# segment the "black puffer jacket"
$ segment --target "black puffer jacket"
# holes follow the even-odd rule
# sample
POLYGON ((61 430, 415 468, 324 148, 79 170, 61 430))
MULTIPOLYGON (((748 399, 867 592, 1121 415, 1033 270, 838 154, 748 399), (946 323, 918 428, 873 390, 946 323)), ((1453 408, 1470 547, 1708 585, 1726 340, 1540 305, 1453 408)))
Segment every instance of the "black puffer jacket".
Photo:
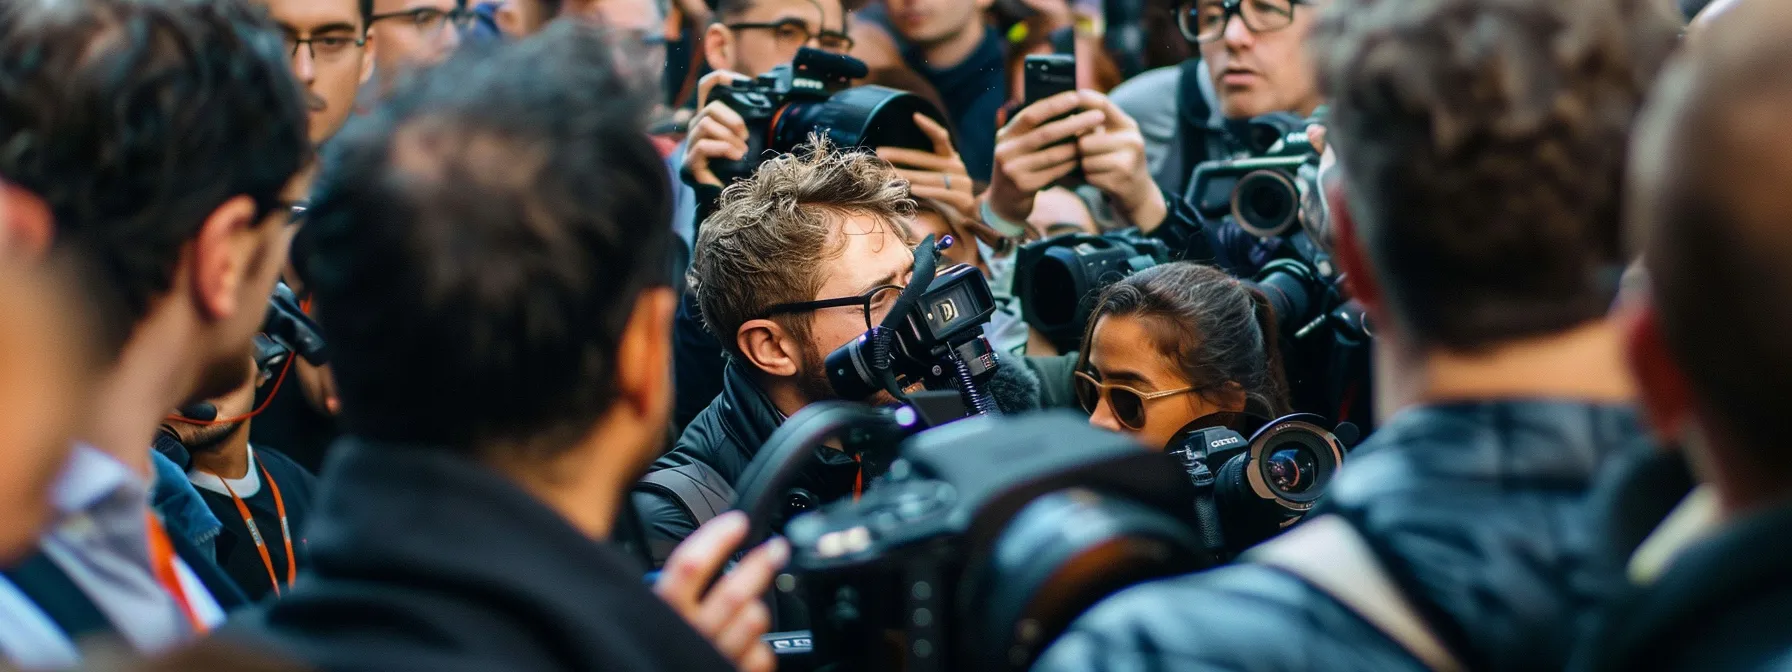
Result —
MULTIPOLYGON (((648 472, 701 462, 711 468, 728 486, 737 488, 744 472, 765 442, 785 419, 767 396, 733 364, 728 364, 723 374, 723 389, 710 405, 690 422, 672 450, 655 461, 648 472)), ((681 506, 660 493, 636 489, 631 499, 643 521, 648 544, 652 548, 668 548, 690 535, 698 524, 681 506)), ((817 451, 815 462, 800 475, 794 486, 809 490, 826 502, 848 494, 858 473, 858 464, 838 450, 822 449, 817 451)))
MULTIPOLYGON (((1595 472, 1611 455, 1642 448, 1647 439, 1632 410, 1625 407, 1561 401, 1513 401, 1425 407, 1402 412, 1357 450, 1332 486, 1322 511, 1343 515, 1361 532, 1407 597, 1459 660, 1475 670, 1561 670, 1596 603, 1619 593, 1623 580, 1585 508, 1595 472)), ((1341 604, 1288 573, 1248 563, 1136 587, 1107 600, 1081 618, 1041 659, 1038 670, 1411 670, 1424 668, 1398 645, 1341 604)))

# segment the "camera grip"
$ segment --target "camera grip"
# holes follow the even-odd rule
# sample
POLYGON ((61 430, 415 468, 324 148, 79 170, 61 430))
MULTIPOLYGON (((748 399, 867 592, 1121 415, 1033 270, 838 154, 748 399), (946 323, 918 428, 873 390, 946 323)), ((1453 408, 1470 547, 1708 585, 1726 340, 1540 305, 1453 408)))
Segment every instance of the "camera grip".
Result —
POLYGON ((768 143, 769 124, 757 123, 764 114, 759 106, 743 99, 743 94, 732 86, 720 83, 713 90, 712 97, 739 113, 747 124, 746 150, 740 159, 713 159, 709 161, 709 169, 726 187, 735 181, 749 177, 761 162, 768 143))

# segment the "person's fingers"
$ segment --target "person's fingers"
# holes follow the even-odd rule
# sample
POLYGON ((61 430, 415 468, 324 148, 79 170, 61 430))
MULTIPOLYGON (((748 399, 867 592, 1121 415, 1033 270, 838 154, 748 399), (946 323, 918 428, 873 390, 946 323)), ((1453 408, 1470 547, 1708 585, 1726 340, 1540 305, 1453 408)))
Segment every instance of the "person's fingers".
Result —
POLYGON ((1078 98, 1078 107, 1090 111, 1099 111, 1104 113, 1104 126, 1111 131, 1137 130, 1137 123, 1105 95, 1095 91, 1087 90, 1076 91, 1078 98))
POLYGON ((727 70, 716 70, 703 77, 699 80, 697 101, 700 108, 706 104, 714 87, 720 84, 731 83, 741 80, 751 79, 741 74, 727 70))
MULTIPOLYGON (((707 522, 676 547, 667 561, 655 586, 655 592, 690 620, 699 610, 701 596, 710 579, 716 575, 733 552, 745 538, 749 530, 747 515, 737 511, 730 511, 707 522)), ((691 622, 705 633, 713 631, 701 629, 699 622, 691 622)))
POLYGON ((1326 127, 1321 124, 1313 124, 1306 127, 1306 133, 1309 143, 1314 147, 1316 151, 1323 153, 1326 147, 1326 127))
POLYGON ((775 672, 777 665, 776 656, 770 646, 761 641, 750 649, 745 656, 735 661, 739 672, 775 672))
POLYGON ((730 660, 739 660, 745 657, 750 647, 762 644, 761 637, 769 631, 771 620, 769 611, 763 601, 755 600, 743 606, 733 615, 732 619, 722 625, 712 643, 723 656, 730 660))
POLYGON ((1010 176, 1016 178, 1067 162, 1075 162, 1079 154, 1078 146, 1070 142, 1040 150, 1001 163, 1001 169, 1010 176))
POLYGON ((1134 168, 1129 158, 1122 154, 1115 153, 1092 157, 1085 157, 1081 164, 1086 178, 1090 183, 1105 189, 1122 187, 1123 183, 1132 179, 1134 168))
POLYGON ((942 172, 955 172, 962 169, 961 163, 951 156, 942 156, 919 150, 896 147, 881 147, 876 150, 878 157, 898 167, 920 170, 942 172))
POLYGON ((714 102, 702 108, 702 116, 706 119, 712 119, 720 123, 722 127, 728 130, 731 135, 743 139, 747 137, 748 133, 745 121, 736 110, 720 102, 714 102))
POLYGON ((1025 154, 1058 143, 1103 126, 1105 113, 1098 111, 1086 111, 1044 125, 1023 136, 1015 139, 1015 150, 1025 154))
MULTIPOLYGON (((721 121, 713 117, 705 117, 694 129, 688 137, 690 146, 695 147, 699 142, 710 141, 719 142, 742 153, 746 151, 748 146, 745 138, 735 134, 724 126, 721 121)), ((718 156, 713 154, 707 156, 718 156)))
POLYGON ((916 112, 913 117, 918 128, 929 137, 933 144, 935 154, 944 157, 955 156, 957 153, 947 129, 929 116, 916 112))
POLYGON ((696 623, 711 628, 703 632, 712 632, 730 620, 743 606, 756 601, 770 589, 773 579, 789 558, 789 544, 781 539, 775 539, 753 550, 727 574, 703 597, 696 623))
POLYGON ((1086 157, 1102 156, 1112 153, 1141 154, 1143 147, 1143 138, 1136 133, 1124 132, 1103 132, 1086 134, 1078 138, 1076 142, 1082 153, 1086 157))
POLYGON ((1017 112, 1005 127, 998 132, 998 137, 1013 136, 1025 134, 1058 117, 1076 110, 1080 103, 1078 92, 1068 91, 1044 99, 1017 112))
POLYGON ((690 144, 690 159, 686 163, 693 166, 694 171, 700 163, 706 170, 708 160, 722 158, 736 160, 743 158, 746 148, 723 140, 713 139, 704 139, 690 144))

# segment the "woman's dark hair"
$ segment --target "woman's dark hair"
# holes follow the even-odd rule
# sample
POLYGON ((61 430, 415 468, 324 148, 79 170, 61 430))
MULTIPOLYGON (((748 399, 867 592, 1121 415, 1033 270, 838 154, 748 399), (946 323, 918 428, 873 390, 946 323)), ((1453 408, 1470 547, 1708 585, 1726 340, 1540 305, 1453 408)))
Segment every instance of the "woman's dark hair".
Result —
POLYGON ((1180 262, 1150 268, 1112 284, 1099 295, 1084 334, 1077 369, 1086 370, 1096 324, 1105 316, 1143 317, 1154 337, 1153 348, 1178 365, 1186 378, 1201 394, 1212 395, 1235 383, 1246 394, 1246 411, 1274 418, 1289 412, 1275 313, 1262 292, 1214 267, 1188 262, 1180 262))

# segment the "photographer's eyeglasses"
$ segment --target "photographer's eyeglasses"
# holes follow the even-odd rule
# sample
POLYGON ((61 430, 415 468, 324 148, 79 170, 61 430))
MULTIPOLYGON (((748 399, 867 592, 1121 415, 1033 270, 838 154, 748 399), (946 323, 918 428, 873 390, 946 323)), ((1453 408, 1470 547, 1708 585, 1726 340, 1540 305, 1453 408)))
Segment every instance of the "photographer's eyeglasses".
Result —
POLYGON ((404 25, 410 26, 426 39, 434 39, 440 36, 443 29, 451 25, 458 31, 466 28, 476 18, 473 12, 458 8, 447 11, 426 7, 422 7, 403 11, 372 15, 369 19, 369 24, 394 19, 404 19, 404 25))
POLYGON ((1266 33, 1281 30, 1292 24, 1296 5, 1307 4, 1308 0, 1200 0, 1181 5, 1177 14, 1179 28, 1186 39, 1193 42, 1211 42, 1222 38, 1232 17, 1237 15, 1251 33, 1266 33))
POLYGON ((1134 431, 1142 431, 1146 422, 1145 409, 1146 402, 1158 399, 1195 392, 1198 388, 1193 386, 1171 390, 1145 393, 1124 385, 1102 383, 1085 371, 1075 371, 1075 387, 1079 402, 1086 412, 1093 414, 1104 398, 1119 424, 1124 428, 1134 431))
POLYGON ((296 59, 301 45, 307 48, 314 63, 339 63, 352 52, 366 43, 364 37, 341 34, 330 34, 302 39, 291 33, 284 33, 283 37, 285 46, 291 59, 296 59))
POLYGON ((884 318, 905 287, 898 285, 883 285, 872 289, 861 295, 812 301, 777 304, 767 309, 767 317, 785 314, 802 313, 831 308, 855 306, 860 307, 863 312, 867 331, 884 318))
POLYGON ((731 30, 771 30, 775 39, 781 46, 790 47, 808 45, 812 41, 820 49, 834 53, 843 54, 850 51, 855 43, 851 37, 843 33, 825 29, 817 33, 812 31, 804 21, 793 19, 788 19, 771 23, 745 23, 723 24, 731 30))

